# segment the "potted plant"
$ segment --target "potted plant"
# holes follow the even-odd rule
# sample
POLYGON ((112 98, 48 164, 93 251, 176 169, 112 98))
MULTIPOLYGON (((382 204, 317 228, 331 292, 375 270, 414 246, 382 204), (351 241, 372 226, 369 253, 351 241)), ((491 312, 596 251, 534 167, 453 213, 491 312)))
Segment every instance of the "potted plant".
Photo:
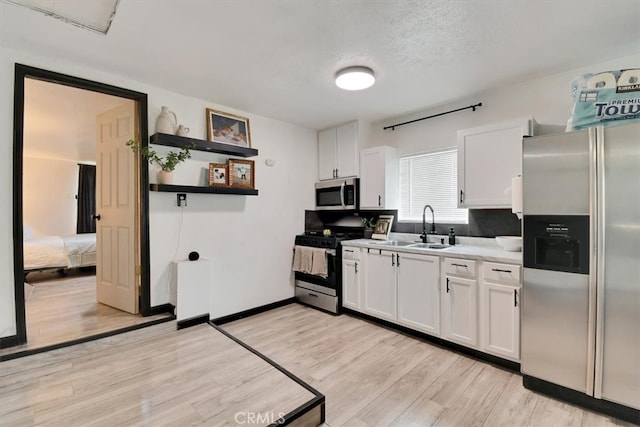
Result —
POLYGON ((169 151, 164 158, 158 155, 156 151, 148 147, 140 147, 139 143, 135 140, 130 140, 125 144, 135 152, 137 152, 148 159, 149 163, 154 164, 160 167, 157 178, 159 184, 172 184, 173 172, 178 164, 192 157, 188 146, 182 147, 179 152, 169 151))
POLYGON ((361 220, 363 224, 364 228, 364 238, 370 239, 372 236, 376 222, 375 218, 370 218, 362 217, 361 220))

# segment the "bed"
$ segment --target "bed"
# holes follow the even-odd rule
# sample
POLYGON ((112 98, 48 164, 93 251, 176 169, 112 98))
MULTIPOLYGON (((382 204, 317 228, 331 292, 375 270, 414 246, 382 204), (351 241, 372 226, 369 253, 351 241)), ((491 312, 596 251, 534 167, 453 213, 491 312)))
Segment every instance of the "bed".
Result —
POLYGON ((50 269, 52 268, 63 269, 96 266, 96 237, 95 233, 87 233, 65 236, 51 236, 33 237, 29 239, 25 239, 23 246, 24 258, 24 269, 25 273, 36 270, 50 269))

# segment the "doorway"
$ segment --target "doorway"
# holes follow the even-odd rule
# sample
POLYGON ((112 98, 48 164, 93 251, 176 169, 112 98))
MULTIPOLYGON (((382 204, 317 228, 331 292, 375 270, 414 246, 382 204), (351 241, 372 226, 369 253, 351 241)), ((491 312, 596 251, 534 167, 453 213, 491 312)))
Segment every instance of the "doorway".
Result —
MULTIPOLYGON (((23 177, 25 137, 25 87, 28 82, 36 81, 59 85, 118 98, 135 106, 135 114, 136 130, 141 142, 145 145, 148 138, 147 119, 147 95, 142 93, 62 74, 18 64, 16 64, 15 71, 14 116, 14 235, 14 266, 15 288, 16 329, 15 345, 28 343, 27 325, 25 309, 26 299, 25 291, 24 226, 24 186, 23 177)), ((136 292, 139 292, 138 306, 141 316, 152 316, 170 311, 170 306, 151 307, 150 302, 149 269, 148 208, 148 167, 146 162, 141 162, 126 184, 130 190, 138 195, 135 205, 136 239, 138 243, 132 250, 129 261, 136 272, 136 292)), ((96 335, 78 337, 59 344, 67 344, 94 339, 96 335)), ((99 332, 98 336, 104 336, 105 332, 99 332)), ((115 326, 117 332, 122 329, 115 326)))

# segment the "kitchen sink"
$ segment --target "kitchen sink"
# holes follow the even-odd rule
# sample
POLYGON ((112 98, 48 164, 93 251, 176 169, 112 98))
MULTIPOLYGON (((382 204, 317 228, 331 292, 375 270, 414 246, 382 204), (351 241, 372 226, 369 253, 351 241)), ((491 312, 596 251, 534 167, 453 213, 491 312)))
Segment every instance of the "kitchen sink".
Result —
POLYGON ((417 243, 415 244, 410 245, 410 247, 414 248, 435 249, 445 249, 451 246, 450 245, 433 243, 417 243))
POLYGON ((400 241, 396 241, 386 240, 388 241, 383 241, 376 243, 376 245, 391 246, 410 246, 414 244, 413 242, 400 241))

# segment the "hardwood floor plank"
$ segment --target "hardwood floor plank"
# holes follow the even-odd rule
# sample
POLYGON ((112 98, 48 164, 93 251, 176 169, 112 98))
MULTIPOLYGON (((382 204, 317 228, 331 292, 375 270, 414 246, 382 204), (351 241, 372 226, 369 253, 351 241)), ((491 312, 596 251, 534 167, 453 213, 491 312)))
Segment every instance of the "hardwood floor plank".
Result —
POLYGON ((388 426, 406 410, 408 406, 427 390, 440 376, 450 369, 459 356, 445 350, 434 348, 434 352, 426 356, 424 360, 416 366, 408 373, 400 378, 391 386, 373 400, 345 424, 349 425, 363 425, 388 426))
POLYGON ((530 425, 534 426, 557 427, 566 427, 581 426, 585 411, 579 408, 542 395, 538 395, 538 400, 530 421, 530 425))
POLYGON ((332 427, 345 426, 353 427, 386 426, 455 426, 478 425, 490 426, 569 425, 608 425, 608 418, 540 396, 523 388, 521 377, 488 364, 350 316, 331 316, 308 307, 294 304, 224 325, 223 327, 297 375, 326 395, 327 425, 332 427))
POLYGON ((522 386, 522 378, 518 375, 512 374, 509 379, 500 400, 499 404, 495 405, 493 409, 485 421, 483 426, 490 427, 509 427, 515 425, 526 425, 532 417, 534 411, 538 400, 538 395, 529 391, 522 386))
POLYGON ((30 296, 25 302, 25 312, 28 342, 23 345, 0 349, 0 355, 12 354, 21 351, 41 348, 111 331, 146 323, 159 319, 170 317, 168 313, 146 317, 130 314, 96 302, 96 292, 95 275, 75 271, 64 277, 57 277, 50 274, 34 274, 31 283, 33 289, 30 296))
POLYGON ((0 386, 0 420, 11 420, 11 425, 56 425, 75 426, 98 425, 235 425, 234 415, 240 411, 256 413, 286 413, 312 399, 314 395, 257 356, 208 325, 204 324, 181 330, 168 329, 163 325, 156 325, 162 333, 153 332, 154 327, 105 339, 109 344, 93 342, 58 350, 52 355, 39 354, 2 363, 10 367, 11 373, 3 376, 0 386))

